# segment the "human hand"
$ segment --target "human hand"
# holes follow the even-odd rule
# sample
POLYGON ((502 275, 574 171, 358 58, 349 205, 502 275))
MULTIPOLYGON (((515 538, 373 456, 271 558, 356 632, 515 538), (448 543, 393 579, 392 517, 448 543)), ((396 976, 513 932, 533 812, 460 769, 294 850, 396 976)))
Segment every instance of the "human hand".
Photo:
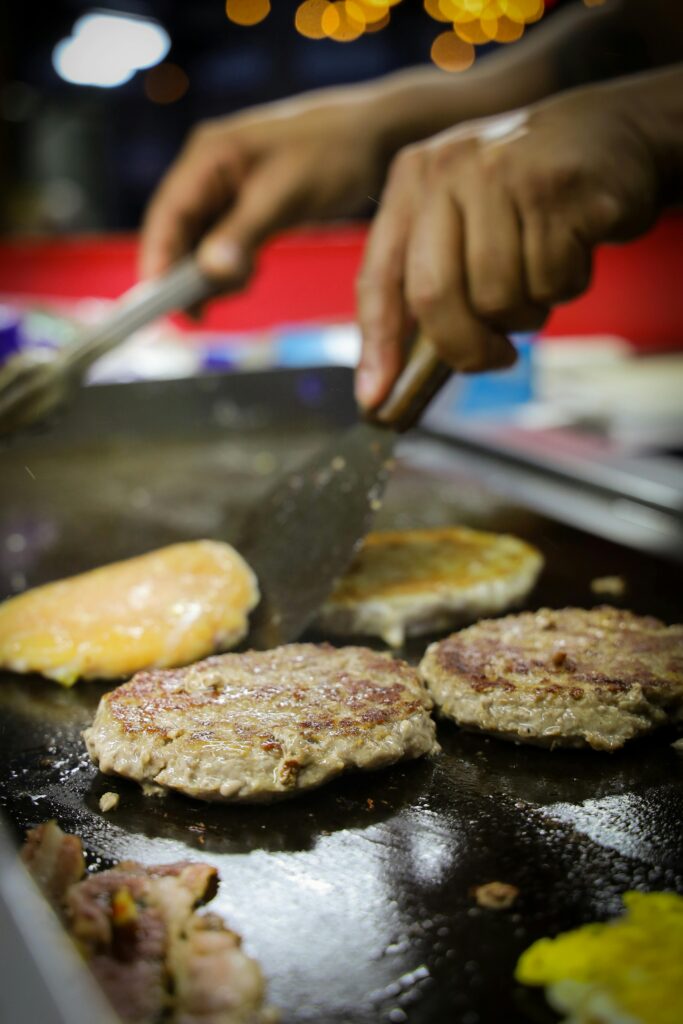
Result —
POLYGON ((143 226, 140 265, 142 277, 155 277, 196 246, 199 266, 222 287, 238 287, 249 278, 259 245, 270 235, 291 225, 354 213, 380 187, 384 168, 372 105, 342 90, 260 107, 246 113, 206 122, 194 130, 180 155, 166 175, 149 205, 143 226))
POLYGON ((552 306, 582 293, 590 281, 592 249, 600 242, 627 239, 648 228, 657 210, 657 173, 652 154, 618 84, 573 92, 528 109, 479 121, 441 133, 427 142, 405 148, 394 160, 369 239, 359 280, 358 303, 364 346, 355 382, 360 404, 373 408, 387 395, 403 364, 405 342, 418 326, 446 363, 462 373, 510 366, 516 356, 505 332, 540 328, 552 306))

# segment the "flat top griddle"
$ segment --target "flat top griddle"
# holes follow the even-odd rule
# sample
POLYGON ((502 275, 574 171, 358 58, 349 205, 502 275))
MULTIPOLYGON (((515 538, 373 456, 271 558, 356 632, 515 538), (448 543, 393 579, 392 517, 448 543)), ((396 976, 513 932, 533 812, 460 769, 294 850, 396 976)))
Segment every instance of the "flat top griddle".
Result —
MULTIPOLYGON (((665 731, 612 755, 524 748, 463 732, 445 721, 438 728, 443 754, 368 775, 349 776, 304 797, 265 808, 210 805, 179 797, 147 798, 131 783, 100 775, 88 761, 80 735, 107 686, 95 683, 64 690, 43 680, 0 674, 0 801, 18 839, 26 828, 51 817, 83 838, 91 863, 105 865, 126 856, 157 863, 183 858, 208 859, 218 867, 222 884, 212 907, 223 913, 264 967, 271 1002, 281 1008, 283 1022, 386 1022, 486 1024, 554 1020, 539 994, 516 986, 512 974, 517 957, 535 938, 619 912, 621 894, 630 888, 683 890, 683 761, 669 746, 675 737, 665 731), (517 904, 507 912, 483 911, 473 900, 472 887, 493 880, 513 883, 521 889, 517 904), (119 810, 101 814, 98 799, 107 789, 121 793, 119 810)), ((0 449, 0 595, 178 540, 206 536, 236 539, 241 521, 273 476, 353 418, 348 372, 326 370, 89 389, 55 429, 0 449)), ((406 440, 377 525, 405 527, 456 522, 514 532, 538 544, 547 558, 547 570, 527 606, 599 603, 589 588, 595 576, 619 573, 631 588, 622 604, 673 622, 683 619, 679 568, 541 518, 473 483, 459 467, 457 449, 418 435, 406 440)), ((412 641, 405 655, 418 659, 427 641, 412 641)))

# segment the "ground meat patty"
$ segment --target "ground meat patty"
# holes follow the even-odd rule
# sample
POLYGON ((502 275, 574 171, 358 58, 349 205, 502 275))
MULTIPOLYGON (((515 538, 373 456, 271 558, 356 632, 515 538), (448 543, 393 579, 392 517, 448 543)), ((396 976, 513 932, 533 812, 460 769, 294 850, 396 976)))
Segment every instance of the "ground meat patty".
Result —
POLYGON ((472 530, 464 527, 435 528, 370 533, 365 539, 348 572, 337 585, 320 612, 318 627, 329 635, 378 635, 390 646, 401 647, 406 636, 447 631, 458 625, 507 610, 524 599, 535 584, 544 562, 540 551, 514 536, 472 530))
POLYGON ((618 750, 627 740, 668 722, 683 721, 683 625, 666 626, 658 620, 609 607, 591 609, 543 610, 482 622, 429 647, 419 669, 442 714, 466 728, 478 729, 515 741, 553 747, 590 747, 601 750, 618 750))
POLYGON ((83 734, 90 754, 102 770, 207 800, 265 801, 313 788, 349 768, 373 769, 437 750, 434 725, 428 713, 432 702, 415 669, 384 654, 358 647, 335 649, 328 645, 294 644, 268 651, 216 656, 182 670, 143 672, 102 698, 92 726, 83 734))

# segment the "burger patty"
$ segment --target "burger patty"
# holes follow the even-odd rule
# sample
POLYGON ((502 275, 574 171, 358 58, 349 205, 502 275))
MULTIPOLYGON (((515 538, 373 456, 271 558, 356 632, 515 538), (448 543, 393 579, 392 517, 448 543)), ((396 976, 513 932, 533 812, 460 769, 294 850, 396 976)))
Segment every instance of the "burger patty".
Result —
POLYGON ((373 769, 437 750, 435 727, 428 712, 433 704, 416 670, 390 656, 359 647, 336 649, 328 645, 294 644, 268 651, 216 656, 182 670, 139 672, 132 680, 102 697, 92 726, 83 733, 90 755, 102 770, 206 800, 264 802, 318 786, 347 769, 373 769))
POLYGON ((638 616, 609 606, 585 610, 571 608, 554 611, 546 609, 479 623, 429 647, 419 669, 441 713, 467 729, 477 729, 514 741, 552 747, 588 747, 609 751, 621 748, 626 741, 666 723, 683 722, 683 625, 667 626, 655 618, 638 616))
POLYGON ((323 607, 318 620, 319 629, 335 635, 377 635, 392 647, 402 646, 405 636, 444 631, 482 616, 504 611, 525 598, 534 585, 543 566, 543 558, 537 549, 514 536, 471 530, 463 526, 370 533, 365 539, 353 563, 323 607))

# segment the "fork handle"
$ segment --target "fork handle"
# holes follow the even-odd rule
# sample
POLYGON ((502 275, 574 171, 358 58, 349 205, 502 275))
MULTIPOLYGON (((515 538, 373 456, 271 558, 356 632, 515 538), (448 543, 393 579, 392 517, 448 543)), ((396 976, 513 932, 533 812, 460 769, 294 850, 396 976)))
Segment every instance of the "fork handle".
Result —
POLYGON ((118 300, 116 307, 103 323, 84 332, 79 339, 62 349, 58 358, 63 371, 78 377, 93 363, 103 355, 126 340, 133 332, 171 311, 184 310, 211 297, 217 290, 216 285, 201 272, 193 256, 187 256, 160 278, 135 285, 118 300))

